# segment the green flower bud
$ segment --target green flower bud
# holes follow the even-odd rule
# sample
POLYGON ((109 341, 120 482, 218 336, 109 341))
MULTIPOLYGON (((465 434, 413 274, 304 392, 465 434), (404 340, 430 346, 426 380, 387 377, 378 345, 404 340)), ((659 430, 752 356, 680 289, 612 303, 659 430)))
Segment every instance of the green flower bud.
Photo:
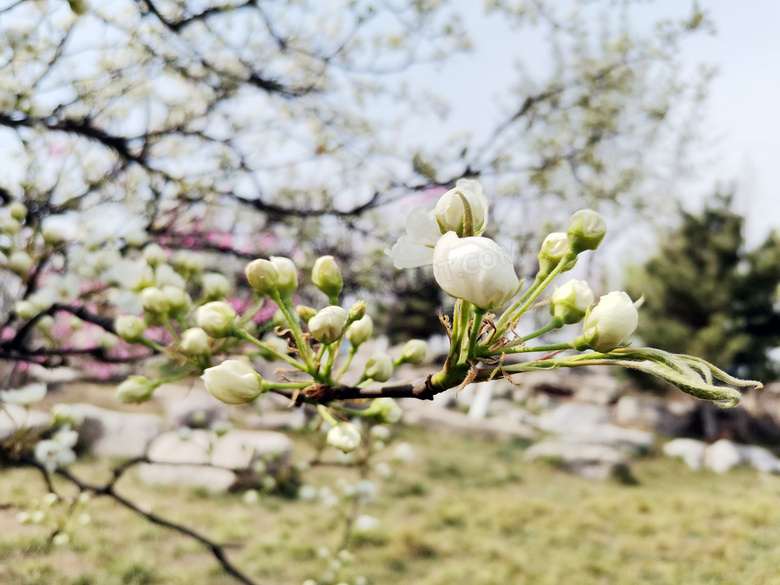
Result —
POLYGON ((357 348, 363 343, 370 339, 373 333, 373 319, 368 315, 364 315, 362 318, 355 321, 351 324, 347 330, 346 336, 353 347, 357 348))
POLYGON ((371 404, 364 414, 376 418, 378 422, 382 423, 391 424, 397 423, 404 412, 392 398, 383 397, 373 400, 371 404))
POLYGON ((10 269, 20 276, 25 277, 27 276, 34 263, 32 258, 25 252, 21 251, 15 251, 9 257, 8 262, 10 269))
POLYGON ((317 314, 317 310, 311 307, 302 305, 298 305, 296 308, 296 312, 298 316, 303 322, 308 324, 311 318, 317 314))
POLYGON ((150 243, 144 248, 143 253, 144 258, 149 266, 153 267, 166 262, 166 255, 162 247, 155 243, 150 243))
POLYGON ((162 287, 162 291, 167 300, 171 311, 175 313, 186 313, 190 308, 192 304, 192 301, 190 297, 185 291, 178 287, 171 285, 166 285, 162 287))
POLYGON ((118 346, 119 340, 117 336, 107 331, 101 338, 99 344, 100 348, 106 350, 110 350, 114 349, 118 346))
POLYGON ((17 315, 20 319, 27 320, 38 314, 38 310, 34 303, 26 300, 21 300, 16 302, 14 306, 14 310, 17 315))
POLYGON ((217 366, 206 369, 202 377, 207 390, 216 398, 228 404, 245 404, 253 401, 263 392, 262 379, 256 371, 244 362, 236 360, 226 360, 217 366))
POLYGON ((210 352, 210 340, 206 332, 201 327, 194 327, 184 331, 181 337, 180 348, 183 353, 192 356, 197 356, 208 355, 210 352))
POLYGON ((394 369, 392 358, 388 355, 384 353, 376 353, 371 356, 366 364, 363 377, 372 379, 377 382, 385 382, 391 377, 394 369))
POLYGON ((156 287, 146 287, 141 293, 141 304, 146 312, 152 314, 166 314, 170 309, 170 304, 168 299, 163 291, 156 287))
POLYGON ((41 234, 45 242, 50 245, 57 245, 63 241, 63 236, 61 232, 55 226, 51 225, 44 225, 41 231, 41 234))
POLYGON ((202 278, 203 294, 207 298, 217 300, 224 300, 230 292, 230 283, 224 275, 217 273, 204 273, 202 278))
POLYGON ((117 335, 122 339, 128 342, 135 342, 142 338, 147 326, 144 320, 136 316, 128 315, 117 317, 114 323, 114 327, 117 335))
POLYGON ((41 331, 46 334, 51 335, 53 324, 54 326, 54 319, 51 315, 45 314, 40 317, 36 322, 36 327, 41 331))
POLYGON ((214 301, 205 304, 198 309, 197 316, 197 325, 212 337, 217 338, 229 337, 237 315, 232 306, 222 301, 214 301))
POLYGON ((343 279, 339 268, 332 255, 326 255, 317 259, 312 270, 312 281, 322 292, 326 294, 332 304, 336 304, 339 296, 343 288, 343 279))
MULTIPOLYGON (((570 251, 570 245, 567 234, 562 232, 555 232, 548 235, 543 242, 538 257, 540 266, 539 275, 542 278, 551 273, 559 263, 570 251)), ((568 263, 562 272, 570 270, 576 263, 576 258, 568 263)))
POLYGON ((5 233, 10 235, 14 235, 18 234, 21 230, 21 226, 19 222, 13 218, 2 218, 0 221, 0 232, 5 233))
POLYGON ((126 404, 133 403, 142 403, 148 401, 151 397, 157 385, 146 377, 137 375, 129 376, 129 377, 118 386, 116 390, 116 396, 119 401, 126 404))
POLYGON ((340 307, 336 306, 330 306, 323 309, 310 319, 308 324, 310 332, 316 340, 322 343, 329 344, 333 343, 339 340, 344 333, 348 315, 346 311, 340 307))
POLYGON ((586 314, 583 326, 583 335, 577 338, 574 343, 575 347, 580 350, 589 348, 601 352, 609 352, 622 344, 628 336, 634 332, 638 324, 638 313, 635 305, 631 300, 627 293, 620 291, 613 291, 601 297, 597 305, 586 314))
POLYGON ((252 288, 261 293, 267 295, 274 295, 278 290, 278 286, 280 275, 278 269, 271 261, 263 259, 255 259, 246 266, 245 271, 246 276, 252 288))
POLYGON ((427 354, 427 343, 422 340, 409 340, 404 346, 400 358, 400 363, 409 363, 417 365, 423 362, 427 354))
POLYGON ((287 355, 289 351, 287 341, 284 339, 275 335, 270 335, 262 341, 272 347, 277 353, 262 348, 258 348, 258 352, 262 358, 269 362, 273 362, 280 358, 276 354, 287 355))
POLYGON ((19 201, 13 201, 9 206, 10 213, 11 217, 21 223, 27 216, 28 210, 25 204, 19 201))
POLYGON ((364 300, 359 300, 350 308, 348 314, 350 323, 357 321, 363 318, 366 313, 367 304, 364 300))
POLYGON ((578 254, 586 250, 596 250, 606 234, 607 228, 606 223, 601 215, 594 211, 586 209, 577 211, 573 214, 569 222, 567 232, 568 239, 572 250, 578 254))
POLYGON ((289 296, 298 289, 297 268, 290 258, 271 256, 270 260, 277 270, 279 275, 277 287, 280 295, 285 296, 289 296))
POLYGON ((551 315, 560 318, 563 324, 571 324, 579 322, 584 317, 589 306, 593 304, 595 299, 593 294, 587 282, 580 280, 570 280, 559 288, 555 287, 555 292, 551 295, 550 310, 551 315))

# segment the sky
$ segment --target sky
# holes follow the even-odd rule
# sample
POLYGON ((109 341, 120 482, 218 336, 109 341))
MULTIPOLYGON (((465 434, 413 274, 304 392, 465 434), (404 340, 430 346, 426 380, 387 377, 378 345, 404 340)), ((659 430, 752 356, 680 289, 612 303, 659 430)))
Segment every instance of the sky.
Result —
MULTIPOLYGON (((780 3, 776 0, 699 0, 699 7, 706 12, 715 25, 716 35, 697 34, 683 42, 681 53, 684 71, 695 71, 700 64, 717 67, 718 73, 712 83, 704 114, 703 132, 706 137, 696 177, 680 182, 677 189, 685 207, 694 212, 713 191, 716 184, 737 184, 737 209, 747 217, 746 236, 749 246, 756 246, 772 228, 780 228, 780 71, 780 35, 776 32, 780 17, 780 3)), ((452 104, 449 120, 469 119, 469 126, 491 128, 495 122, 494 113, 485 107, 487 97, 501 93, 515 78, 512 60, 519 54, 527 64, 536 44, 542 40, 527 28, 519 35, 510 32, 494 19, 483 17, 483 2, 474 0, 454 0, 454 7, 463 13, 475 47, 472 53, 456 57, 448 67, 432 71, 425 68, 420 72, 418 80, 445 94, 452 104)), ((692 12, 692 0, 657 0, 651 3, 640 3, 633 25, 640 28, 647 23, 666 18, 688 18, 692 12)), ((559 0, 560 6, 569 6, 571 0, 559 0)), ((530 60, 531 68, 545 66, 530 60)))

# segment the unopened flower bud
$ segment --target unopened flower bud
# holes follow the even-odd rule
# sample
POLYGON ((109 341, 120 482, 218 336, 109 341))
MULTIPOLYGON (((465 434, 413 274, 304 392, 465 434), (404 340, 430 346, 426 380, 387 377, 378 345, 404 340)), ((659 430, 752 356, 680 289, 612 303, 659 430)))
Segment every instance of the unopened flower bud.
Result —
POLYGON ((200 253, 189 250, 180 250, 172 255, 171 260, 172 263, 191 273, 198 273, 202 271, 204 267, 204 258, 200 253))
POLYGON ((347 422, 339 422, 327 432, 327 443, 345 453, 353 451, 360 445, 361 439, 360 433, 356 426, 347 422))
POLYGON ((297 305, 296 308, 296 312, 298 316, 303 322, 308 324, 311 318, 314 317, 317 313, 316 309, 308 306, 302 305, 297 305))
POLYGON ((262 379, 256 371, 244 362, 237 360, 226 360, 217 366, 206 369, 202 377, 207 390, 216 398, 228 404, 245 404, 253 401, 263 392, 262 379))
POLYGON ((266 295, 274 295, 278 290, 278 285, 280 276, 277 268, 270 260, 262 259, 256 259, 249 263, 245 269, 245 273, 250 285, 257 291, 266 295))
POLYGON ((366 364, 364 372, 365 378, 370 378, 377 382, 385 382, 391 377, 394 369, 392 358, 388 355, 384 353, 374 353, 369 359, 366 364))
MULTIPOLYGON (((540 266, 539 273, 539 277, 544 277, 550 274, 570 251, 570 244, 567 234, 562 232, 555 232, 549 234, 543 242, 538 257, 540 266)), ((577 263, 575 258, 569 262, 563 270, 563 272, 570 270, 577 263)))
POLYGON ((483 193, 481 184, 474 180, 461 179, 457 183, 455 188, 448 191, 440 197, 435 208, 435 216, 442 234, 453 231, 460 237, 480 235, 484 231, 487 225, 488 213, 488 205, 487 200, 483 193), (465 199, 470 211, 471 225, 465 227, 466 211, 463 199, 465 199), (463 228, 469 228, 466 232, 463 228))
POLYGON ((186 312, 190 309, 192 302, 191 298, 185 291, 178 287, 171 285, 166 285, 162 287, 162 291, 169 305, 170 310, 176 313, 182 313, 186 312))
POLYGON ((360 320, 366 314, 367 304, 364 300, 359 300, 350 307, 348 314, 350 323, 360 320))
POLYGON ((192 356, 198 356, 210 354, 210 341, 206 332, 201 327, 195 327, 186 330, 182 333, 180 347, 183 353, 192 356))
POLYGON ((156 287, 146 287, 141 293, 141 303, 145 311, 152 314, 162 314, 167 313, 170 309, 170 304, 164 292, 160 289, 156 287))
POLYGON ((110 350, 114 349, 118 346, 119 342, 119 338, 115 335, 107 331, 101 338, 99 343, 99 347, 105 350, 110 350))
POLYGON ((217 273, 203 273, 203 296, 209 299, 222 300, 226 298, 230 290, 230 283, 224 275, 217 273))
POLYGON ((57 245, 63 241, 63 236, 60 230, 52 225, 48 224, 44 225, 41 231, 41 235, 46 243, 52 245, 57 245))
POLYGON ((287 355, 289 351, 288 342, 284 339, 275 335, 270 335, 262 341, 271 348, 273 351, 263 348, 258 348, 258 352, 262 358, 270 362, 276 361, 279 357, 279 355, 287 355))
POLYGON ((373 319, 368 315, 364 315, 362 318, 355 321, 347 328, 346 336, 352 346, 356 348, 367 341, 373 335, 373 319))
POLYGON ((377 419, 379 423, 393 424, 399 421, 403 413, 403 411, 393 398, 383 397, 372 400, 371 406, 363 413, 367 416, 371 416, 377 419))
POLYGON ((119 401, 123 403, 142 403, 148 401, 151 397, 157 385, 146 377, 137 375, 130 376, 118 386, 116 390, 116 396, 119 401))
POLYGON ((308 323, 309 329, 314 338, 321 343, 330 344, 339 340, 344 333, 346 323, 348 316, 347 312, 343 308, 336 306, 328 306, 317 313, 308 323))
POLYGON ((587 209, 577 211, 573 214, 569 222, 567 232, 568 239, 572 250, 578 254, 586 250, 596 250, 606 234, 607 228, 606 223, 601 215, 594 211, 587 209))
POLYGON ((54 319, 51 315, 45 314, 40 317, 36 322, 36 327, 41 331, 51 336, 52 328, 54 325, 54 319))
POLYGON ((601 352, 609 352, 623 343, 626 338, 634 332, 638 324, 638 313, 636 308, 627 293, 620 291, 613 291, 601 297, 597 305, 586 314, 583 326, 583 335, 575 340, 574 345, 579 350, 589 348, 601 352))
POLYGON ((134 342, 141 339, 146 329, 146 324, 143 319, 136 316, 128 315, 117 317, 114 323, 114 327, 117 335, 124 340, 128 342, 134 342))
POLYGON ((17 274, 23 277, 27 276, 33 265, 33 260, 26 252, 20 251, 16 251, 9 256, 8 263, 10 268, 17 274))
POLYGON ((556 287, 554 292, 551 296, 550 309, 551 315, 560 318, 563 324, 571 324, 579 322, 584 317, 589 306, 593 304, 595 299, 593 294, 587 282, 580 280, 570 280, 562 286, 560 288, 556 287))
POLYGON ((16 302, 14 306, 14 310, 17 315, 21 319, 26 320, 31 318, 39 312, 35 304, 29 301, 25 300, 21 300, 16 302))
POLYGON ((339 296, 343 288, 343 279, 339 268, 333 256, 327 255, 317 259, 312 270, 312 281, 322 292, 326 294, 332 304, 336 304, 339 296))
POLYGON ((415 339, 413 340, 409 340, 404 346, 400 358, 401 363, 409 363, 417 365, 423 362, 427 354, 427 343, 422 340, 415 339))
POLYGON ((297 268, 290 258, 271 256, 270 261, 276 268, 278 272, 278 278, 277 289, 282 296, 289 296, 298 289, 297 268))
POLYGON ((19 201, 13 201, 9 206, 10 213, 11 217, 19 222, 23 221, 27 217, 28 211, 27 206, 23 203, 19 201))
POLYGON ((0 218, 0 233, 5 233, 10 235, 14 235, 18 234, 21 230, 21 225, 16 219, 8 217, 10 218, 0 218))
POLYGON ((237 315, 232 306, 225 302, 221 301, 214 301, 205 304, 198 309, 197 318, 198 326, 204 330, 210 336, 216 338, 228 337, 237 315))
POLYGON ((166 254, 162 247, 155 243, 150 243, 144 248, 143 253, 144 258, 149 265, 153 267, 166 262, 166 254))

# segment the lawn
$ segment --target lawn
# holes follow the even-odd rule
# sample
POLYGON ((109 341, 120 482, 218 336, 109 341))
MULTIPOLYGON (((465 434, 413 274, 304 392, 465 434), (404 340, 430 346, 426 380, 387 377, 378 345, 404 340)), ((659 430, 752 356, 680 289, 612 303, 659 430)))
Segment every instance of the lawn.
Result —
MULTIPOLYGON (((525 463, 522 458, 524 446, 406 428, 397 439, 412 444, 416 456, 410 464, 393 464, 394 475, 387 479, 375 478, 378 490, 375 502, 361 511, 379 519, 379 529, 352 537, 348 548, 356 557, 336 574, 334 584, 364 576, 370 584, 469 585, 507 584, 564 585, 723 584, 780 585, 780 477, 761 475, 750 469, 739 469, 725 476, 691 472, 678 461, 652 457, 635 462, 635 486, 616 481, 598 484, 570 477, 550 463, 525 463)), ((44 524, 19 524, 15 518, 48 492, 37 470, 1 469, 0 478, 0 582, 4 584, 78 585, 235 584, 201 545, 177 533, 154 525, 107 498, 95 498, 84 507, 92 522, 75 526, 67 543, 47 545, 51 529, 44 524)), ((131 471, 120 481, 118 492, 145 507, 196 530, 224 545, 233 563, 260 584, 298 584, 310 578, 321 580, 333 562, 323 557, 322 547, 337 549, 344 535, 344 514, 351 508, 263 495, 252 504, 239 495, 210 496, 193 489, 150 488, 139 483, 131 471)), ((355 471, 323 466, 305 472, 304 483, 337 490, 339 476, 358 481, 355 471)), ((89 480, 108 480, 109 468, 105 461, 87 460, 71 466, 74 473, 89 480)), ((308 441, 296 437, 298 458, 308 457, 308 441)), ((60 479, 56 484, 66 495, 75 493, 60 479)), ((378 460, 390 460, 392 448, 378 460)))

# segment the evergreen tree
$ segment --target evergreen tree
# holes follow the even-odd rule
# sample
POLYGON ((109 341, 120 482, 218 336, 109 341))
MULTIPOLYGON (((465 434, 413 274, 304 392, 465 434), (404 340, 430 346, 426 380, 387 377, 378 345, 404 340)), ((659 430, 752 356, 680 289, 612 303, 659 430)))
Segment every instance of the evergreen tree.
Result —
POLYGON ((643 266, 630 272, 626 288, 634 298, 644 293, 646 301, 642 309, 643 316, 638 334, 647 345, 674 352, 693 354, 722 365, 731 373, 765 381, 777 377, 778 372, 766 353, 780 344, 780 305, 778 301, 778 286, 780 282, 780 233, 772 233, 755 251, 746 251, 743 233, 744 218, 732 210, 732 196, 717 192, 712 202, 699 214, 683 213, 680 228, 663 235, 658 253, 643 266))

